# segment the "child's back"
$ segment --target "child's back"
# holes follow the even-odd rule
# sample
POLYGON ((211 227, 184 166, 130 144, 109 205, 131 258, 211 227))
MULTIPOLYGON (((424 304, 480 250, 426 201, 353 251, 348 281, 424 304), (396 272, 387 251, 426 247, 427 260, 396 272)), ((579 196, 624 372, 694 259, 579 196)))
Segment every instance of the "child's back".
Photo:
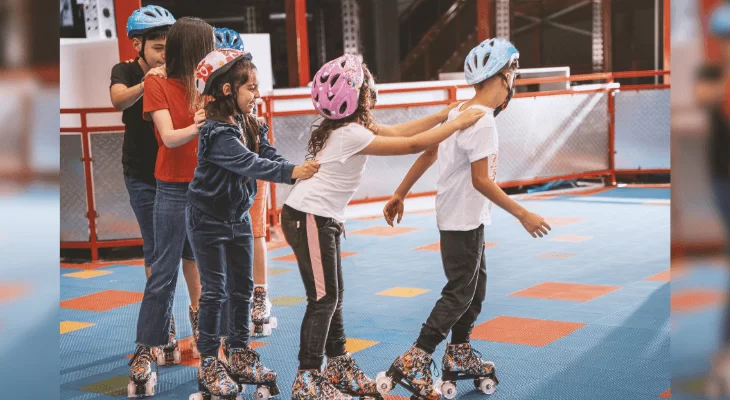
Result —
MULTIPOLYGON (((476 189, 472 183, 471 163, 489 157, 489 179, 494 180, 496 176, 498 153, 498 137, 493 110, 487 107, 474 105, 468 108, 478 108, 486 112, 482 118, 473 125, 449 137, 439 145, 438 152, 439 179, 437 185, 436 207, 438 229, 443 230, 456 230, 463 231, 475 229, 482 224, 489 225, 491 221, 490 215, 492 202, 476 189)), ((458 117, 464 110, 461 105, 450 111, 448 120, 452 120, 458 117)))

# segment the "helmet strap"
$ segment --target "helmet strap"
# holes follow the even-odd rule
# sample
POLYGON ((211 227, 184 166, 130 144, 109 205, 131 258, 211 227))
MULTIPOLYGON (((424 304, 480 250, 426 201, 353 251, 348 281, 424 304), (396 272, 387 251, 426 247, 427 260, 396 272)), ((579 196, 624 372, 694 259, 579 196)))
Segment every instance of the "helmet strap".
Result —
POLYGON ((496 117, 502 110, 506 109, 511 99, 515 93, 515 89, 514 85, 510 85, 509 80, 503 72, 498 75, 504 80, 506 85, 507 85, 508 91, 507 97, 503 103, 495 109, 494 116, 496 117))

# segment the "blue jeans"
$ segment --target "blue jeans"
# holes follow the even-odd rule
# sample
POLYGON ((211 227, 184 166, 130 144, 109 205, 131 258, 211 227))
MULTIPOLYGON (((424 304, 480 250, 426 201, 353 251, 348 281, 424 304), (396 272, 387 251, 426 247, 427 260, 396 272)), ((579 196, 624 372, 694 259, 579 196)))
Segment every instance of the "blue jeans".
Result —
POLYGON ((153 224, 154 206, 156 194, 156 185, 152 184, 131 176, 124 176, 125 183, 129 196, 130 204, 133 210, 140 229, 143 242, 143 249, 145 264, 146 267, 151 267, 154 261, 154 235, 153 224))
POLYGON ((173 303, 181 258, 194 260, 192 250, 188 241, 185 228, 185 208, 187 204, 187 191, 188 183, 171 183, 158 180, 154 209, 154 237, 155 259, 151 269, 151 274, 147 281, 138 319, 137 330, 137 343, 152 347, 160 346, 168 343, 173 303))
POLYGON ((236 348, 246 346, 249 338, 249 325, 250 305, 253 289, 253 238, 250 215, 247 211, 241 221, 222 221, 206 214, 192 205, 188 205, 186 213, 186 226, 200 274, 202 288, 199 306, 199 330, 198 349, 202 358, 208 356, 217 356, 221 337, 226 335, 225 321, 224 310, 229 306, 228 341, 231 347, 236 348))

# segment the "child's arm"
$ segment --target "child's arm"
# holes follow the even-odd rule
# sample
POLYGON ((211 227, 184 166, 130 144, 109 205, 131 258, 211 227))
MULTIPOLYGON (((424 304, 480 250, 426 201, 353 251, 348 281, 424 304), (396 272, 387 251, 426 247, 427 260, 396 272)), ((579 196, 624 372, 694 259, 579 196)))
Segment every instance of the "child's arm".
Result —
POLYGON ((384 208, 383 213, 388 225, 393 226, 393 222, 396 215, 398 224, 401 222, 404 210, 404 199, 414 185, 433 164, 437 160, 438 152, 438 146, 434 146, 426 151, 418 158, 405 177, 389 201, 384 208))
MULTIPOLYGON (((141 83, 131 86, 129 86, 123 83, 114 83, 110 89, 110 96, 112 104, 117 110, 122 111, 130 107, 138 101, 142 96, 144 92, 144 77, 141 83)), ((157 67, 149 70, 145 77, 152 75, 166 78, 166 70, 162 67, 157 67)), ((113 77, 113 82, 115 81, 113 77)))
POLYGON ((471 164, 472 183, 475 189, 495 204, 509 213, 518 219, 526 230, 534 237, 546 235, 551 228, 539 215, 530 212, 510 198, 498 185, 489 178, 489 158, 486 157, 471 164))
POLYGON ((220 133, 211 137, 210 149, 204 152, 206 160, 234 173, 243 176, 278 183, 293 184, 296 179, 309 179, 319 168, 319 164, 315 162, 308 162, 298 167, 286 161, 273 161, 262 157, 246 148, 239 138, 232 134, 220 133))
POLYGON ((472 125, 484 115, 484 111, 473 108, 464 112, 457 118, 438 127, 419 134, 412 137, 382 137, 376 136, 374 140, 364 149, 358 154, 387 156, 413 154, 418 153, 436 145, 447 138, 455 132, 466 128, 472 125))
POLYGON ((160 134, 162 140, 166 147, 171 148, 175 148, 183 145, 187 143, 198 136, 200 127, 205 123, 205 111, 201 109, 196 112, 194 118, 195 123, 183 129, 174 129, 171 116, 168 109, 161 109, 151 112, 152 119, 160 134))
POLYGON ((384 125, 375 125, 375 134, 381 136, 398 137, 410 137, 430 129, 443 122, 448 118, 448 113, 460 103, 455 102, 438 112, 419 119, 392 126, 384 125))

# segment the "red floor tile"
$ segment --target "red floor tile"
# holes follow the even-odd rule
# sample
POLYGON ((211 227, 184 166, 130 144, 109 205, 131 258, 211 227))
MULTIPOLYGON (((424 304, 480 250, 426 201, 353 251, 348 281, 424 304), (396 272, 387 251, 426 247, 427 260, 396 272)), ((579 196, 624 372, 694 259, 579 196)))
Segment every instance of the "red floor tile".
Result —
POLYGON ((511 294, 509 296, 563 300, 582 302, 586 302, 614 291, 621 288, 617 286, 589 285, 583 284, 545 282, 511 294))
MULTIPOLYGON (((435 242, 437 243, 434 243, 416 248, 413 250, 424 251, 431 251, 440 252, 440 242, 435 242)), ((498 245, 498 243, 492 242, 485 242, 485 248, 489 248, 494 247, 498 245)))
POLYGON ((671 312, 688 312, 697 311, 719 305, 725 300, 725 293, 713 290, 698 290, 686 290, 675 293, 670 297, 671 312))
POLYGON ((649 277, 644 280, 655 281, 670 282, 671 280, 671 273, 670 269, 667 269, 667 270, 649 277))
POLYGON ((659 395, 659 398, 671 398, 671 391, 670 389, 666 390, 666 391, 659 395))
POLYGON ((471 336, 473 339, 505 343, 525 345, 540 347, 551 343, 585 326, 586 324, 567 322, 505 316, 500 316, 476 326, 473 331, 471 336))
POLYGON ((128 260, 104 262, 84 263, 77 264, 73 263, 60 263, 60 268, 70 269, 74 269, 91 270, 99 268, 107 267, 111 265, 117 265, 140 266, 144 266, 144 259, 136 259, 134 260, 128 260))
POLYGON ((102 312, 132 304, 141 302, 144 294, 140 292, 134 292, 111 290, 106 290, 100 292, 72 299, 61 302, 61 308, 102 312))
POLYGON ((0 304, 14 300, 22 296, 28 292, 29 288, 26 285, 18 284, 0 283, 0 304))

